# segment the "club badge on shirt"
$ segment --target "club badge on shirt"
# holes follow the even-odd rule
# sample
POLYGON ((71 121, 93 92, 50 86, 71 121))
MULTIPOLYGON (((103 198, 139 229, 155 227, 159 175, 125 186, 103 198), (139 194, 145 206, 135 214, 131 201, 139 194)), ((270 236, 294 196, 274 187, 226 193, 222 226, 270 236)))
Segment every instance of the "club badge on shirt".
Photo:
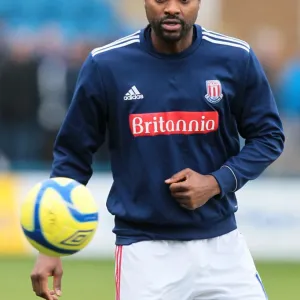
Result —
POLYGON ((221 101, 223 97, 222 90, 222 86, 219 80, 207 80, 206 83, 207 94, 205 96, 208 102, 213 103, 211 104, 216 104, 221 101))

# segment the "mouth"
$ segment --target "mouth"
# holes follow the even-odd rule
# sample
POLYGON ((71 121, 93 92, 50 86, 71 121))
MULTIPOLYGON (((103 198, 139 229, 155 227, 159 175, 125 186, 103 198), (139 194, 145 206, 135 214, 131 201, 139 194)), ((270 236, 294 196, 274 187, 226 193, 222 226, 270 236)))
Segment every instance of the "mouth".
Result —
POLYGON ((165 20, 162 24, 163 29, 167 31, 176 31, 180 30, 182 26, 180 21, 178 20, 165 20))

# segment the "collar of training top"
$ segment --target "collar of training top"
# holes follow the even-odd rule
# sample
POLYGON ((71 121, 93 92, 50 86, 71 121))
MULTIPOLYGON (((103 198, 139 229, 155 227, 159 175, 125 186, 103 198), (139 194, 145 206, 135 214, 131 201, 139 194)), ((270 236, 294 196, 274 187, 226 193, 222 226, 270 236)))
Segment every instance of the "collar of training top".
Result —
POLYGON ((194 34, 193 37, 193 41, 192 45, 183 51, 179 53, 173 54, 166 54, 157 52, 154 47, 152 42, 151 35, 151 28, 150 24, 142 30, 140 34, 141 46, 148 52, 152 55, 163 59, 176 59, 183 58, 190 55, 194 53, 196 49, 200 46, 202 39, 202 30, 201 26, 195 24, 193 27, 194 34))

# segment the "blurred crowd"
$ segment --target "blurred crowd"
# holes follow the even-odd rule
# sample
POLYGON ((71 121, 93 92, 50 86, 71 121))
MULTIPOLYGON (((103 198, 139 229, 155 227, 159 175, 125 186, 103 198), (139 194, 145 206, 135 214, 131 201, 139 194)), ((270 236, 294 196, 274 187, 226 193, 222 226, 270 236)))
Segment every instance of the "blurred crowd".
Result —
MULTIPOLYGON (((75 0, 71 1, 55 0, 50 1, 40 0, 17 1, 3 0, 0 6, 0 170, 4 168, 42 168, 48 165, 52 159, 52 148, 55 137, 71 101, 79 70, 84 60, 92 49, 105 44, 127 33, 116 12, 106 1, 96 0, 75 0)), ((97 155, 96 161, 106 165, 108 160, 107 148, 105 144, 97 155)))
POLYGON ((284 152, 278 160, 267 170, 266 174, 282 176, 300 176, 300 161, 299 157, 300 149, 300 48, 292 49, 291 55, 287 56, 283 55, 285 48, 286 42, 281 32, 274 28, 270 28, 266 27, 257 32, 252 41, 252 45, 263 67, 274 94, 283 123, 286 140, 284 152))
MULTIPOLYGON (((0 170, 4 168, 36 168, 47 166, 51 163, 53 142, 70 103, 80 67, 91 49, 105 44, 127 33, 115 10, 102 0, 73 0, 72 2, 60 0, 44 1, 28 0, 26 2, 26 10, 22 6, 23 0, 14 1, 2 0, 0 7, 0 170), (32 7, 27 5, 32 2, 32 7)), ((295 48, 295 55, 287 59, 283 65, 278 65, 278 57, 282 48, 281 36, 275 31, 270 30, 267 32, 261 32, 257 35, 253 44, 256 52, 264 68, 274 92, 283 121, 287 139, 285 152, 275 165, 268 170, 267 175, 300 175, 300 54, 295 48)), ((96 154, 95 164, 105 168, 109 167, 109 157, 106 144, 96 154)))

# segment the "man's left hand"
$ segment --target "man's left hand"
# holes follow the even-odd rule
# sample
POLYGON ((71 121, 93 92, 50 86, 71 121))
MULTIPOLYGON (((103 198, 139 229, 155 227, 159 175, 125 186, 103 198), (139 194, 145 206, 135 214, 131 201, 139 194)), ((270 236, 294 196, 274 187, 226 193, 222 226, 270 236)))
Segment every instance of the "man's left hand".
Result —
POLYGON ((172 195, 183 208, 190 210, 194 210, 202 206, 210 199, 220 193, 220 188, 218 183, 215 178, 211 175, 203 175, 196 172, 190 169, 184 169, 170 178, 165 181, 165 183, 170 185, 169 187, 172 195))

